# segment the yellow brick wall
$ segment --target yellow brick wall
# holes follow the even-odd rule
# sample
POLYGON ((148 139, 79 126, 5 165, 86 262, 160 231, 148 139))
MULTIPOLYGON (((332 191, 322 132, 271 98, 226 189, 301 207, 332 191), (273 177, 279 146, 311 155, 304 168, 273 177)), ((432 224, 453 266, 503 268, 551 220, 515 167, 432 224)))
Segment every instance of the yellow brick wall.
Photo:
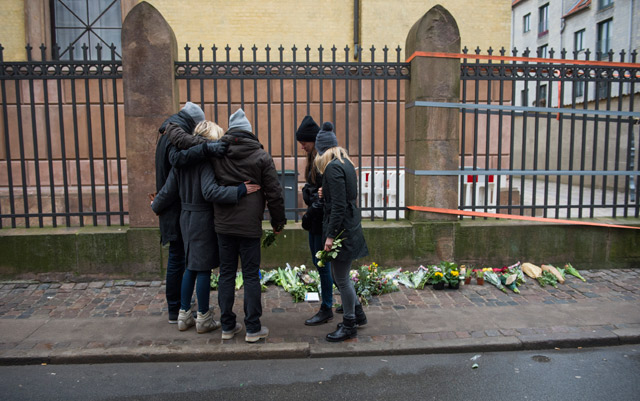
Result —
POLYGON ((211 47, 214 43, 219 48, 218 55, 224 55, 224 47, 228 44, 231 48, 231 58, 236 60, 240 43, 246 48, 244 57, 251 56, 250 48, 256 45, 259 49, 257 53, 258 58, 263 60, 266 46, 271 46, 271 60, 279 58, 277 49, 281 44, 285 49, 285 59, 290 59, 290 49, 295 44, 298 49, 298 61, 304 56, 304 49, 308 44, 313 54, 317 54, 317 48, 321 45, 328 49, 334 44, 341 49, 347 44, 352 42, 353 12, 350 2, 343 0, 302 1, 298 0, 237 0, 232 2, 223 0, 191 0, 186 2, 171 0, 149 0, 150 4, 157 8, 169 23, 175 32, 181 58, 184 54, 182 49, 187 42, 194 49, 201 43, 205 49, 205 59, 211 59, 211 47))
POLYGON ((2 0, 0 3, 0 44, 4 47, 3 56, 5 61, 18 61, 26 59, 26 55, 25 22, 23 0, 2 0))
MULTIPOLYGON (((312 60, 316 58, 318 45, 325 47, 324 59, 330 57, 330 48, 336 44, 338 60, 343 61, 345 44, 349 46, 353 56, 353 0, 243 0, 230 2, 221 0, 191 0, 186 3, 173 0, 148 0, 151 4, 159 10, 175 31, 182 59, 184 54, 182 49, 187 42, 194 50, 201 43, 205 48, 205 57, 210 57, 210 48, 214 43, 220 48, 230 45, 232 58, 237 59, 237 49, 240 44, 249 49, 255 44, 259 48, 258 57, 263 56, 267 43, 272 49, 272 58, 279 56, 276 50, 281 44, 285 49, 285 59, 290 59, 290 49, 295 44, 298 48, 298 61, 305 55, 301 52, 308 44, 311 48, 312 60)), ((451 12, 458 24, 462 45, 474 49, 477 45, 485 52, 490 46, 497 50, 502 46, 509 48, 511 16, 511 3, 504 0, 447 0, 435 1, 413 0, 361 0, 360 11, 360 40, 367 56, 372 45, 379 49, 386 45, 394 49, 399 45, 404 48, 407 34, 414 23, 436 4, 440 4, 451 12)), ((381 60, 382 51, 376 53, 376 60, 381 60)))
MULTIPOLYGON (((276 60, 279 56, 277 49, 281 44, 285 49, 284 60, 291 60, 291 48, 294 44, 298 47, 297 60, 304 60, 304 49, 308 44, 311 49, 311 60, 317 60, 317 50, 320 45, 325 46, 324 59, 329 59, 331 55, 330 48, 336 44, 338 60, 343 61, 345 44, 349 46, 353 56, 353 0, 190 0, 186 1, 166 0, 147 0, 158 9, 174 30, 178 43, 180 58, 184 59, 184 45, 189 44, 195 57, 199 43, 205 47, 205 59, 211 60, 211 45, 216 44, 219 48, 217 57, 225 57, 224 47, 228 44, 231 48, 231 59, 238 60, 238 47, 241 43, 246 48, 245 57, 251 57, 250 48, 255 44, 258 48, 258 59, 264 60, 266 45, 272 46, 271 58, 276 60)), ((461 34, 462 45, 473 49, 479 45, 483 52, 490 46, 497 50, 502 46, 509 48, 511 13, 511 2, 503 0, 446 0, 436 1, 414 0, 360 0, 360 43, 365 49, 365 57, 372 45, 377 48, 376 59, 382 60, 382 48, 385 44, 394 50, 397 46, 405 47, 406 35, 415 22, 436 4, 440 4, 450 11, 456 20, 461 34)), ((5 60, 25 60, 24 0, 1 0, 0 5, 0 42, 4 47, 5 60)))
MULTIPOLYGON (((449 11, 456 20, 461 37, 461 48, 467 47, 474 50, 478 45, 484 54, 490 46, 494 49, 498 49, 503 46, 508 50, 510 46, 511 2, 503 0, 441 0, 435 1, 413 0, 392 1, 386 0, 362 0, 361 11, 362 26, 361 39, 366 50, 373 44, 379 49, 385 45, 395 48, 399 45, 404 49, 407 35, 412 26, 435 5, 439 4, 449 11)), ((381 59, 382 54, 376 51, 376 60, 381 59)))

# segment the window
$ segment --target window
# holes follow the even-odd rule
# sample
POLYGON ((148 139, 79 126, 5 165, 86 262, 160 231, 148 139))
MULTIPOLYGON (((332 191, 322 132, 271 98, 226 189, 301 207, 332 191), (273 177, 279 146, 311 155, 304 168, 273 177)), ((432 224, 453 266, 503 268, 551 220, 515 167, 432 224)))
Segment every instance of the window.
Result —
POLYGON ((546 84, 544 85, 540 85, 538 89, 537 99, 534 103, 534 105, 545 107, 546 105, 547 90, 547 86, 546 84))
POLYGON ((610 49, 611 43, 611 39, 612 19, 609 19, 598 24, 597 49, 599 53, 599 60, 608 58, 607 53, 610 49))
POLYGON ((582 30, 576 31, 574 34, 574 50, 575 52, 579 52, 584 50, 584 35, 585 31, 583 28, 582 30))
POLYGON ((528 89, 526 88, 522 90, 521 91, 521 105, 523 106, 527 106, 528 104, 528 89))
POLYGON ((584 82, 574 82, 575 94, 576 97, 582 97, 584 94, 584 82))
POLYGON ((530 31, 530 12, 523 17, 523 32, 525 33, 530 31))
POLYGON ((613 0, 598 0, 598 10, 603 9, 613 5, 613 0))
POLYGON ((111 52, 109 46, 113 43, 116 47, 116 58, 121 58, 121 39, 120 39, 122 23, 120 0, 52 0, 52 18, 53 24, 52 29, 55 43, 60 47, 58 58, 67 60, 71 58, 70 46, 73 46, 73 59, 83 59, 82 45, 88 46, 87 57, 92 60, 98 59, 96 47, 99 43, 102 47, 101 58, 107 60, 111 59, 111 52))
MULTIPOLYGON (((598 24, 597 43, 597 47, 596 58, 599 60, 608 60, 608 53, 610 49, 611 43, 611 39, 612 19, 609 19, 598 24)), ((608 88, 608 83, 605 81, 597 82, 598 97, 603 98, 607 96, 608 88)))
POLYGON ((548 56, 548 45, 543 45, 539 47, 538 46, 537 53, 538 57, 543 58, 547 58, 548 56))
POLYGON ((543 35, 548 33, 548 11, 549 5, 547 4, 539 8, 539 19, 538 32, 539 36, 543 35))

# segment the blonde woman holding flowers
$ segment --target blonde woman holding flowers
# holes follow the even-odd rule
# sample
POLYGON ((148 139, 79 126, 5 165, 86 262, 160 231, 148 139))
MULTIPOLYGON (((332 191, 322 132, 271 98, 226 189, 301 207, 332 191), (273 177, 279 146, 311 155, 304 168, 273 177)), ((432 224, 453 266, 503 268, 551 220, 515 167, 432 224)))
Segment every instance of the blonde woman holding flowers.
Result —
POLYGON ((330 333, 326 336, 327 341, 334 342, 340 342, 357 336, 357 327, 367 323, 367 319, 356 293, 353 282, 350 278, 351 265, 354 260, 369 255, 361 224, 361 214, 356 204, 358 197, 357 188, 357 175, 354 167, 345 149, 338 146, 333 124, 329 122, 325 122, 316 137, 315 146, 318 154, 315 160, 316 167, 323 176, 322 185, 322 196, 324 201, 323 233, 324 251, 330 251, 335 238, 339 235, 342 240, 342 246, 337 256, 331 263, 331 271, 333 279, 340 291, 344 312, 343 321, 334 332, 330 333))

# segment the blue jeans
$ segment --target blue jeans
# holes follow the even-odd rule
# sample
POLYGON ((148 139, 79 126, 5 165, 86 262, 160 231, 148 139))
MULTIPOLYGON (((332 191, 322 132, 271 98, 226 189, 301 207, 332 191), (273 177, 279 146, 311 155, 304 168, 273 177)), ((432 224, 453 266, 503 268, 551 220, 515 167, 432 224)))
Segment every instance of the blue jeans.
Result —
POLYGON ((182 280, 181 297, 181 309, 189 312, 191 305, 191 300, 195 286, 198 308, 198 312, 205 314, 209 309, 211 271, 194 271, 186 269, 182 280))
POLYGON ((177 316, 178 315, 181 303, 181 291, 182 279, 185 269, 185 257, 184 244, 181 235, 176 241, 170 241, 167 269, 166 274, 166 298, 168 306, 168 314, 177 316))
POLYGON ((330 309, 333 305, 333 281, 331 273, 331 264, 329 263, 320 269, 317 265, 318 260, 315 255, 316 253, 324 248, 324 244, 321 234, 313 234, 309 231, 309 245, 312 255, 312 260, 319 273, 320 279, 320 290, 322 298, 322 305, 330 309))

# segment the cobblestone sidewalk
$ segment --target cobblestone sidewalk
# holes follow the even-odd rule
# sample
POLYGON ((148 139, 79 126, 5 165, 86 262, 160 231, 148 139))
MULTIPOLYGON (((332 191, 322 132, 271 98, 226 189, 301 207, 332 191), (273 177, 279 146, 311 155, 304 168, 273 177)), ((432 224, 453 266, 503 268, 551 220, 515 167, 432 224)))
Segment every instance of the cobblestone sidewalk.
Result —
MULTIPOLYGON (((365 308, 370 323, 360 330, 358 337, 347 342, 355 346, 362 345, 413 343, 471 339, 520 339, 533 337, 560 338, 587 336, 612 339, 619 331, 630 330, 634 333, 640 330, 639 312, 628 314, 624 319, 615 317, 611 311, 622 310, 638 311, 640 295, 640 270, 626 269, 622 270, 581 270, 587 282, 570 277, 556 289, 549 286, 542 287, 531 278, 520 288, 521 294, 503 293, 487 282, 484 286, 473 284, 461 286, 459 290, 434 291, 429 285, 422 290, 408 289, 401 284, 399 291, 373 298, 365 308), (581 320, 568 319, 573 309, 579 314, 581 310, 596 311, 591 319, 581 320)), ((167 324, 164 282, 158 281, 119 281, 48 283, 10 281, 0 282, 0 328, 5 332, 21 322, 80 322, 101 325, 103 331, 113 330, 113 335, 102 338, 80 338, 65 336, 45 339, 30 335, 12 340, 0 339, 0 352, 15 350, 75 350, 167 346, 172 347, 244 344, 244 335, 229 341, 220 341, 220 331, 199 335, 194 332, 178 332, 175 325, 167 324), (140 325, 140 335, 125 322, 152 322, 153 335, 147 334, 140 325)), ((324 335, 333 329, 341 317, 336 315, 334 323, 317 327, 304 326, 303 321, 317 311, 318 303, 294 303, 292 297, 279 287, 270 284, 263 296, 263 323, 272 329, 267 344, 303 343, 326 346, 324 335)), ((242 290, 238 290, 234 310, 242 322, 242 290)), ((217 293, 212 291, 211 299, 217 315, 217 293)), ((625 340, 634 342, 635 335, 625 340)))

